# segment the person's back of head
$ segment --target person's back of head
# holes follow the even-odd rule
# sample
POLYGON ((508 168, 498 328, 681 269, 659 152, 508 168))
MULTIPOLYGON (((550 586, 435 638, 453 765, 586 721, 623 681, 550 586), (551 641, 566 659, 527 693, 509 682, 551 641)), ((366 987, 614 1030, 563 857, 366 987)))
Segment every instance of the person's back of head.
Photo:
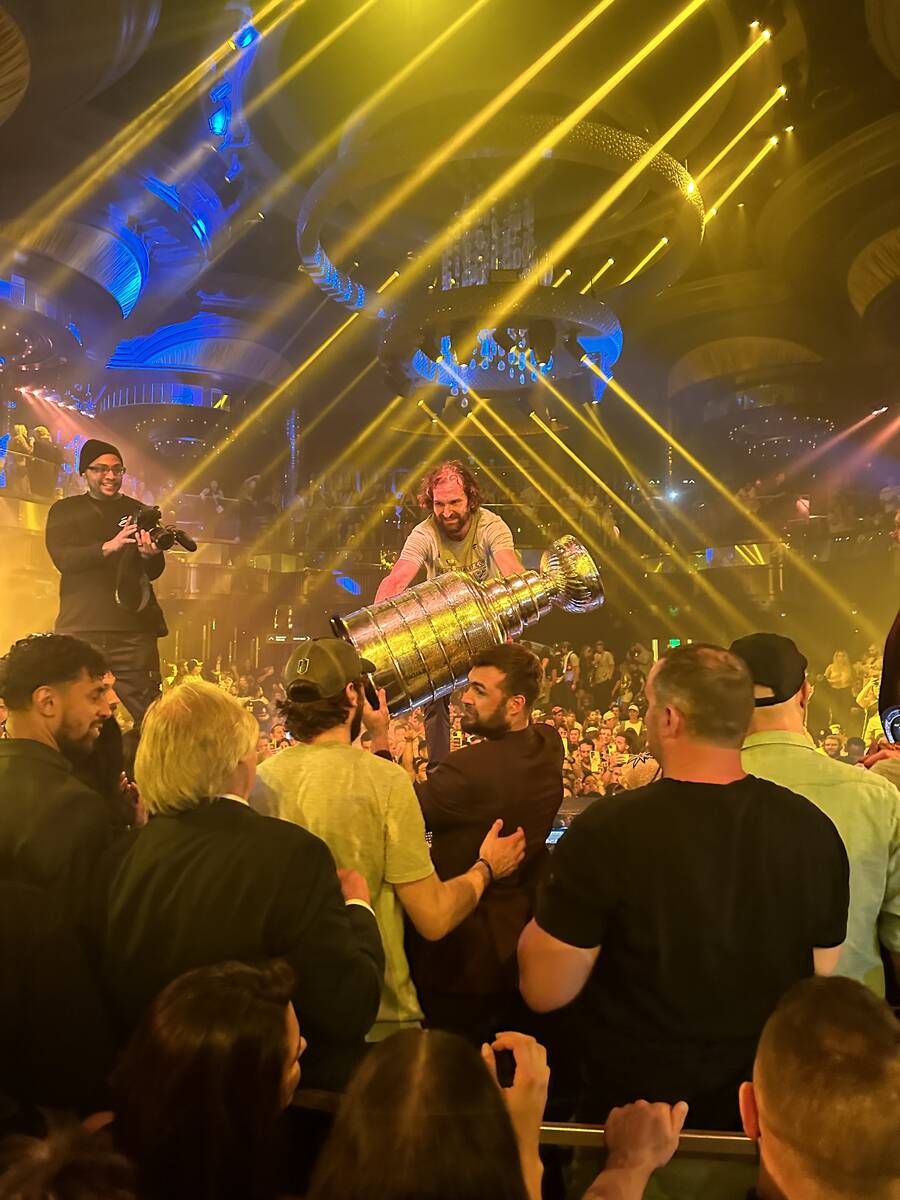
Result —
POLYGON ((193 1200, 274 1196, 275 1149, 279 1115, 291 1098, 299 1080, 298 1058, 304 1047, 290 1003, 295 979, 287 963, 273 962, 260 967, 230 962, 191 971, 170 983, 156 998, 122 1055, 111 1081, 116 1115, 114 1130, 117 1145, 136 1163, 142 1197, 193 1200))
POLYGON ((807 659, 792 640, 778 634, 758 632, 732 642, 730 650, 746 664, 754 684, 754 707, 750 732, 779 731, 802 733, 805 728, 811 688, 807 680, 807 659))
POLYGON ((900 1189, 900 1025, 888 1006, 861 983, 844 977, 812 978, 795 985, 784 996, 762 1031, 751 1083, 741 1085, 741 1109, 747 1134, 759 1140, 762 1166, 760 1192, 765 1198, 783 1196, 796 1200, 896 1200, 900 1189))
POLYGON ((514 1132, 499 1090, 476 1050, 461 1038, 445 1032, 409 1030, 376 1044, 361 1063, 345 1094, 331 1134, 317 1166, 307 1200, 435 1200, 527 1200, 514 1132))
POLYGON ((237 792, 239 787, 248 794, 254 778, 258 722, 236 699, 211 683, 187 681, 166 692, 150 706, 144 720, 135 759, 135 777, 145 808, 152 814, 191 810, 227 792, 237 792))
POLYGON ((53 1130, 44 1138, 19 1136, 7 1138, 0 1148, 0 1199, 13 1200, 135 1200, 135 1173, 132 1164, 122 1155, 111 1148, 105 1136, 88 1134, 82 1126, 74 1124, 53 1130))
POLYGON ((738 752, 749 727, 753 710, 753 684, 747 667, 743 660, 722 647, 703 643, 694 643, 675 648, 653 666, 647 681, 648 708, 645 720, 648 743, 654 757, 667 768, 666 759, 676 752, 690 752, 694 746, 700 754, 709 751, 738 752))

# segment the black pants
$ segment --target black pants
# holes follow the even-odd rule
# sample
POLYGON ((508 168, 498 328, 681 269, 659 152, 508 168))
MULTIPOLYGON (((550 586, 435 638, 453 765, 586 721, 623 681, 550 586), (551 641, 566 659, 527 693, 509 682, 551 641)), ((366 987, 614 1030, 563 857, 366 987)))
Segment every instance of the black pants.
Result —
POLYGON ((91 631, 57 630, 88 641, 102 653, 110 669, 116 678, 115 691, 134 722, 135 728, 139 728, 149 705, 160 695, 160 666, 157 640, 154 635, 136 632, 118 631, 101 632, 91 631))
POLYGON ((450 754, 450 737, 449 696, 445 696, 426 706, 424 712, 424 722, 429 768, 434 767, 448 758, 450 754))

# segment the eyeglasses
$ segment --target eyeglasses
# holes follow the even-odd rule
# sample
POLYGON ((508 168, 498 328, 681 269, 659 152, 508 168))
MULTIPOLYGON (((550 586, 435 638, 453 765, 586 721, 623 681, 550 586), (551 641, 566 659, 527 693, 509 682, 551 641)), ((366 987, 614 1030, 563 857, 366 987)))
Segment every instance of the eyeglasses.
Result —
POLYGON ((110 475, 116 478, 121 478, 125 472, 124 466, 107 466, 101 465, 99 466, 89 466, 87 470, 97 475, 110 475))

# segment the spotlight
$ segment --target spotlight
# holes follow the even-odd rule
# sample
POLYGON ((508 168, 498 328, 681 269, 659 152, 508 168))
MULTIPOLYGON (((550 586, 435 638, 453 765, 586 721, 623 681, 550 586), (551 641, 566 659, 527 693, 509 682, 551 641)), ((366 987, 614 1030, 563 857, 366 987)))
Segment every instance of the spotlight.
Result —
POLYGON ((670 501, 676 501, 679 497, 680 493, 676 490, 672 489, 667 492, 667 499, 670 501))
POLYGON ((794 126, 795 125, 791 124, 783 128, 785 133, 790 133, 794 131, 794 126))
POLYGON ((884 406, 872 411, 871 416, 875 416, 883 414, 887 411, 887 406, 884 406))
POLYGON ((531 322, 528 328, 528 343, 534 354, 535 359, 540 363, 547 363, 552 355, 556 340, 556 330, 553 322, 546 319, 539 319, 531 322))

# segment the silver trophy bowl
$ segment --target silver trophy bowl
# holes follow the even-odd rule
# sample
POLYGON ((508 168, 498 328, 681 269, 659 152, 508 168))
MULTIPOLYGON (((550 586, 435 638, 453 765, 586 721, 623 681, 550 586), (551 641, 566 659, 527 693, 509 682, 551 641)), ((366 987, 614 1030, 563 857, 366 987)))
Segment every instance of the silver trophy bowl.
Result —
POLYGON ((604 591, 599 569, 587 551, 568 534, 553 543, 543 555, 539 569, 480 584, 461 571, 451 571, 415 586, 396 597, 331 620, 334 635, 351 641, 361 656, 375 664, 374 686, 385 689, 389 712, 396 716, 448 694, 465 682, 472 662, 481 651, 518 637, 556 606, 570 613, 590 612, 604 603, 604 591))

